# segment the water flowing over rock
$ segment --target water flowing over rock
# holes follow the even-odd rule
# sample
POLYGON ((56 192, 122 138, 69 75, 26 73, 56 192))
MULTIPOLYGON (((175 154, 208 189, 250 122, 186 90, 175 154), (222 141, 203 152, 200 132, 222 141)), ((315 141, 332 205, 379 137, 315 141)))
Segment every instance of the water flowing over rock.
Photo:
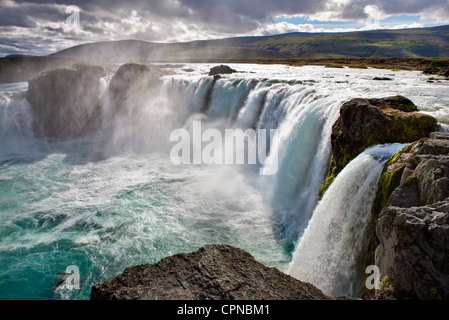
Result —
POLYGON ((412 112, 418 110, 412 101, 402 96, 396 96, 379 99, 353 99, 343 104, 340 110, 340 116, 333 126, 332 137, 332 152, 333 156, 331 162, 328 175, 320 191, 322 195, 335 177, 348 163, 369 146, 388 143, 407 143, 412 142, 424 137, 428 137, 431 132, 437 130, 437 120, 428 115, 412 112))
POLYGON ((31 105, 35 115, 35 120, 37 135, 50 138, 65 139, 78 137, 90 133, 99 128, 101 120, 100 89, 100 78, 106 75, 104 68, 100 66, 81 64, 76 64, 71 67, 57 68, 47 72, 38 75, 29 81, 29 87, 26 98, 31 105))
POLYGON ((390 159, 385 168, 380 180, 378 192, 374 208, 375 212, 386 205, 380 213, 376 225, 376 232, 379 242, 375 258, 375 264, 379 267, 384 280, 382 288, 377 294, 379 299, 395 298, 400 299, 449 299, 449 293, 449 133, 432 133, 430 139, 423 139, 405 148, 390 159))
POLYGON ((295 299, 308 300, 327 300, 332 298, 323 294, 320 290, 310 284, 299 281, 281 272, 275 268, 269 268, 256 261, 250 254, 240 249, 227 245, 206 245, 195 252, 178 254, 163 259, 155 264, 145 264, 126 268, 123 273, 112 280, 97 284, 92 287, 91 300, 215 300, 259 300, 266 299, 291 300, 295 299))

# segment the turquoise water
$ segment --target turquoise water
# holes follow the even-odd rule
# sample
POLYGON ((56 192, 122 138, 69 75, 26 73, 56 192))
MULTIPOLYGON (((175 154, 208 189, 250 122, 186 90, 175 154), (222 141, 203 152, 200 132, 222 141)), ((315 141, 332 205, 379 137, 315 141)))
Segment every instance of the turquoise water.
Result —
POLYGON ((424 76, 411 72, 398 72, 400 81, 372 84, 372 76, 391 76, 388 70, 351 70, 314 67, 298 68, 275 66, 235 65, 244 72, 221 78, 214 86, 207 115, 197 114, 213 81, 205 76, 210 65, 188 65, 195 71, 167 77, 160 95, 152 101, 142 101, 138 117, 124 121, 113 121, 110 114, 107 80, 102 78, 103 126, 95 136, 74 140, 57 142, 34 138, 32 129, 33 115, 25 98, 27 84, 0 85, 0 299, 89 299, 91 287, 95 283, 111 279, 130 265, 156 262, 171 254, 193 251, 206 244, 219 243, 234 245, 248 251, 264 264, 286 270, 291 261, 295 246, 301 238, 318 201, 317 192, 326 173, 330 157, 330 133, 341 103, 353 97, 375 97, 402 94, 412 99, 422 110, 443 120, 449 118, 445 83, 428 84, 424 76), (204 128, 277 129, 267 161, 273 161, 278 156, 279 171, 273 176, 258 176, 258 168, 235 165, 174 165, 169 158, 170 150, 169 134, 176 128, 190 128, 193 119, 203 119, 204 128), (61 274, 72 264, 80 270, 80 289, 60 290, 61 274))
POLYGON ((0 236, 0 299, 88 299, 93 284, 113 277, 130 265, 156 262, 165 256, 180 252, 190 252, 207 243, 226 243, 246 249, 263 262, 272 265, 282 265, 288 261, 288 257, 278 243, 270 226, 269 210, 259 193, 245 181, 245 177, 232 168, 214 169, 215 181, 210 180, 210 167, 195 167, 184 168, 171 165, 169 160, 154 154, 127 154, 104 159, 92 150, 99 145, 90 141, 76 141, 59 146, 47 145, 48 153, 39 158, 19 159, 2 163, 0 167, 0 236), (55 289, 58 279, 57 275, 71 265, 78 266, 81 278, 80 289, 71 291, 68 297, 55 289), (233 180, 226 179, 231 173, 233 180))

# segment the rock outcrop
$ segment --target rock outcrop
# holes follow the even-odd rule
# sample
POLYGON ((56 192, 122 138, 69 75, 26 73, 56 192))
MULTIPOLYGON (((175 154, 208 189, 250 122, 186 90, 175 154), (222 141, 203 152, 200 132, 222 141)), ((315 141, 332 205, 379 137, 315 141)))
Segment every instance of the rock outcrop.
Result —
POLYGON ((155 264, 145 264, 126 268, 124 272, 112 280, 93 285, 91 292, 91 300, 251 300, 273 299, 282 300, 291 300, 295 299, 308 300, 326 300, 332 298, 323 294, 320 290, 310 284, 299 281, 281 272, 275 268, 270 268, 258 262, 248 253, 240 249, 227 245, 207 245, 192 253, 181 253, 163 259, 155 264))
POLYGON ((229 74, 236 73, 237 71, 226 65, 219 65, 221 66, 216 66, 210 69, 209 76, 214 76, 222 74, 229 74))
POLYGON ((401 96, 396 96, 379 99, 353 99, 343 104, 340 110, 340 116, 333 127, 331 138, 332 144, 332 157, 329 169, 329 173, 320 190, 321 196, 339 172, 352 160, 359 154, 368 147, 378 144, 391 143, 405 143, 412 142, 424 137, 428 137, 431 132, 437 130, 437 120, 428 115, 414 112, 419 110, 411 100, 401 96))
POLYGON ((100 66, 85 64, 76 64, 70 67, 57 68, 40 74, 29 81, 29 86, 26 98, 31 105, 35 115, 35 125, 37 135, 50 138, 65 139, 79 137, 92 132, 99 127, 101 120, 100 89, 100 78, 105 76, 106 72, 104 68, 100 66))
POLYGON ((136 110, 140 110, 142 104, 149 103, 160 90, 162 83, 160 78, 162 74, 158 68, 146 64, 138 63, 128 63, 119 67, 112 78, 109 85, 112 106, 114 114, 127 115, 131 115, 135 114, 136 110))
POLYGON ((380 180, 377 194, 373 208, 374 214, 382 209, 375 223, 376 234, 379 244, 376 251, 374 263, 379 267, 384 284, 377 294, 378 298, 413 299, 449 299, 449 133, 438 133, 431 133, 430 138, 423 139, 408 146, 392 157, 385 167, 380 180))

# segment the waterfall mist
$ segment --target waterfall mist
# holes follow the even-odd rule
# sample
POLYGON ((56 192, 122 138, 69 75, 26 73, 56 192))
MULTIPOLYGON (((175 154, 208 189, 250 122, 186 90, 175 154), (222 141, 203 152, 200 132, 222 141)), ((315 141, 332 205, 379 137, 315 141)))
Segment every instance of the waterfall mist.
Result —
POLYGON ((352 294, 352 258, 358 249, 353 245, 364 219, 362 214, 370 203, 377 175, 385 158, 395 147, 381 147, 368 151, 348 165, 319 202, 318 191, 326 174, 331 156, 330 135, 342 102, 355 97, 375 97, 402 94, 411 98, 426 113, 444 115, 449 104, 443 86, 426 83, 426 77, 414 72, 394 72, 403 80, 373 85, 372 77, 391 75, 389 70, 332 69, 319 67, 296 68, 285 66, 231 65, 240 72, 218 78, 206 76, 213 65, 207 64, 173 65, 156 81, 134 78, 114 84, 113 77, 117 71, 98 78, 99 121, 96 129, 76 138, 55 139, 36 135, 35 127, 38 116, 26 99, 28 84, 0 85, 0 231, 3 236, 0 240, 0 298, 87 299, 92 284, 112 278, 130 265, 155 262, 171 254, 192 251, 207 243, 224 243, 242 248, 266 265, 277 267, 330 293, 352 294), (264 163, 238 165, 174 164, 169 156, 175 142, 169 140, 174 129, 185 129, 192 137, 194 121, 201 121, 202 132, 213 128, 224 136, 227 129, 277 130, 275 135, 267 137, 266 159, 264 163), (66 296, 52 289, 57 273, 74 264, 80 268, 82 282, 81 289, 66 296), (273 175, 261 175, 275 160, 279 170, 273 175), (130 87, 126 96, 119 95, 125 86, 130 87))

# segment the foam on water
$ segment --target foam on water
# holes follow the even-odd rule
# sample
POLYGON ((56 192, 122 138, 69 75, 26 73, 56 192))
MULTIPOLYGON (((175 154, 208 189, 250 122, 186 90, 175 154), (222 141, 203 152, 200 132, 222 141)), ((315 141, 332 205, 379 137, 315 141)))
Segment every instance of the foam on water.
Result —
MULTIPOLYGON (((324 223, 321 227, 312 227, 325 210, 341 212, 348 204, 358 208, 361 201, 369 201, 369 192, 359 196, 351 186, 356 182, 351 174, 343 175, 344 183, 336 182, 339 190, 329 190, 316 209, 318 189, 326 173, 330 157, 330 133, 342 102, 355 97, 379 97, 401 94, 411 99, 424 111, 448 122, 449 101, 445 93, 446 83, 426 83, 427 78, 417 72, 379 70, 331 69, 320 67, 303 67, 244 65, 230 65, 240 73, 224 76, 216 81, 206 76, 212 64, 189 64, 187 68, 173 68, 174 75, 164 77, 163 87, 159 95, 143 101, 135 97, 140 106, 138 117, 117 121, 112 117, 107 77, 102 80, 103 126, 95 136, 58 142, 33 137, 33 117, 31 107, 25 100, 26 84, 0 85, 0 299, 88 299, 93 283, 111 279, 129 265, 154 262, 174 253, 192 251, 207 243, 227 243, 247 250, 263 263, 286 270, 299 277, 306 276, 329 292, 350 292, 349 288, 342 288, 339 281, 323 282, 315 281, 308 268, 298 264, 303 258, 312 262, 314 250, 321 240, 308 247, 308 239, 319 239, 319 234, 334 233, 324 223), (277 129, 264 166, 214 165, 173 165, 170 160, 170 131, 179 128, 191 129, 193 120, 203 119, 203 128, 277 129), (61 273, 70 265, 77 265, 81 274, 80 290, 65 292, 57 289, 61 273), (265 170, 277 159, 280 168, 274 176, 259 176, 258 169, 265 170), (390 76, 394 81, 378 82, 371 80, 376 76, 390 76), (312 228, 317 234, 310 235, 312 228)), ((372 181, 382 165, 379 159, 366 154, 351 166, 362 184, 372 181)), ((324 260, 331 265, 341 265, 347 256, 341 253, 341 247, 324 260)))

